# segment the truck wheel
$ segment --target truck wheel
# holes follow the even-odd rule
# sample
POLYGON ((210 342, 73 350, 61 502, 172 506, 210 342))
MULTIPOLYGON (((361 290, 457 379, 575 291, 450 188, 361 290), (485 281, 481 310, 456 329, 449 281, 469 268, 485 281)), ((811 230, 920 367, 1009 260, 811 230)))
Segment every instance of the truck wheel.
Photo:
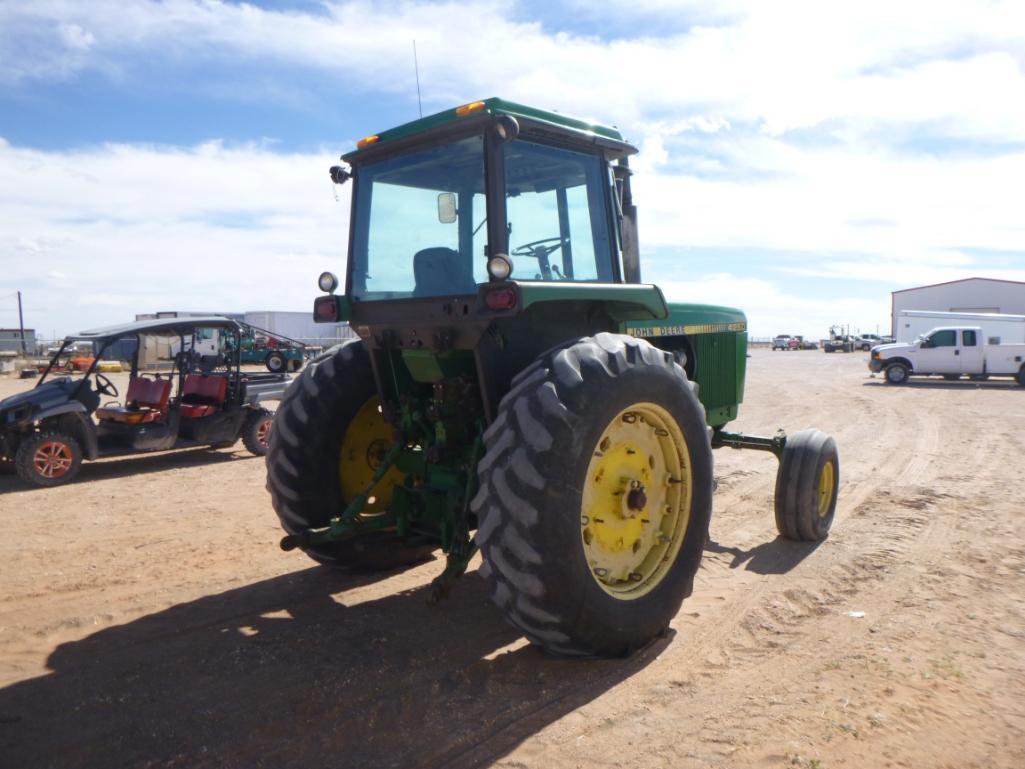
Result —
MULTIPOLYGON (((313 359, 287 390, 275 414, 267 455, 268 487, 275 510, 285 531, 293 535, 309 528, 322 527, 346 508, 347 500, 359 493, 372 478, 377 463, 393 442, 391 426, 381 416, 369 356, 361 340, 355 339, 330 349, 313 359)), ((307 548, 306 553, 317 562, 347 571, 388 569, 428 559, 435 546, 409 543, 388 532, 380 532, 355 539, 307 548)), ((401 474, 393 469, 382 479, 364 514, 368 518, 387 510, 393 486, 401 480, 401 474)))
POLYGON ((284 356, 279 352, 272 352, 267 355, 265 362, 266 368, 273 373, 280 373, 285 370, 286 362, 284 356))
POLYGON ((475 539, 481 547, 492 599, 528 640, 554 653, 573 656, 618 656, 627 654, 663 632, 691 590, 707 536, 712 496, 712 455, 703 410, 686 375, 669 354, 642 340, 604 332, 544 354, 517 376, 500 406, 498 416, 485 433, 486 454, 478 466, 480 489, 472 504, 480 522, 475 539))
POLYGON ((15 458, 15 464, 18 475, 25 481, 38 486, 51 487, 70 482, 78 473, 83 457, 80 445, 74 437, 61 431, 45 430, 32 435, 20 443, 15 458))
POLYGON ((242 438, 245 448, 253 454, 259 456, 265 456, 268 450, 270 433, 274 417, 274 413, 266 409, 261 408, 252 411, 246 418, 242 430, 242 438))
POLYGON ((885 373, 885 378, 888 383, 893 384, 905 384, 909 375, 908 367, 901 363, 894 363, 887 366, 885 373))
POLYGON ((826 539, 834 517, 839 483, 839 462, 836 444, 832 438, 819 430, 810 429, 801 431, 788 438, 780 460, 775 489, 775 516, 777 529, 782 536, 792 540, 819 541, 826 539))

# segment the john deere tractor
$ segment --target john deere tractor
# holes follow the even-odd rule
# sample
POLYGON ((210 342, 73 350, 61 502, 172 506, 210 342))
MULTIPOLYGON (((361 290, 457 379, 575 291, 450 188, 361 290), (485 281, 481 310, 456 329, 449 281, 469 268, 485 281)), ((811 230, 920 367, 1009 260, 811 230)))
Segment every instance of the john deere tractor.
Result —
POLYGON ((556 654, 579 656, 625 655, 664 631, 691 590, 708 534, 714 487, 712 449, 723 446, 771 451, 780 459, 775 501, 776 524, 784 538, 815 541, 826 537, 835 513, 840 465, 834 440, 817 430, 763 437, 726 432, 742 400, 746 358, 746 319, 742 311, 720 306, 667 303, 659 287, 641 282, 637 229, 628 158, 637 151, 614 129, 493 98, 461 106, 363 139, 330 172, 335 184, 353 183, 345 293, 332 273, 323 273, 313 315, 321 322, 349 321, 358 337, 316 357, 289 389, 276 414, 267 461, 272 502, 287 533, 281 543, 327 565, 349 570, 387 569, 424 560, 440 547, 448 564, 432 585, 431 598, 443 597, 479 548, 492 600, 529 640, 556 654))

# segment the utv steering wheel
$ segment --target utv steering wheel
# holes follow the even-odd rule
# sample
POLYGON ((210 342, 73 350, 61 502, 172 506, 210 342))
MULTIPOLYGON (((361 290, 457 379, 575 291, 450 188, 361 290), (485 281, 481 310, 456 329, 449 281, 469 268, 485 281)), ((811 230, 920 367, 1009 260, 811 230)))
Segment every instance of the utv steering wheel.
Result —
MULTIPOLYGON (((540 271, 540 277, 547 282, 553 279, 553 269, 548 258, 551 253, 562 248, 565 240, 560 236, 555 236, 534 241, 518 246, 510 252, 510 256, 523 257, 532 257, 538 259, 540 271)), ((554 273, 561 280, 562 276, 556 266, 554 273)))
POLYGON ((112 397, 118 397, 119 393, 115 385, 104 375, 96 372, 95 379, 98 393, 112 397))

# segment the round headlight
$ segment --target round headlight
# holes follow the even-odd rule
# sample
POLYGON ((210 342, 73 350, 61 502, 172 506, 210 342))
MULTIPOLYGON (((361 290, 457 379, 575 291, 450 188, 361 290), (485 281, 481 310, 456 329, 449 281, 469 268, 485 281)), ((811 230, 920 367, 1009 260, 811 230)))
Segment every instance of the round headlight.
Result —
POLYGON ((318 285, 320 289, 326 293, 333 293, 338 286, 338 279, 333 273, 325 271, 318 277, 318 285))
POLYGON ((488 260, 487 269, 490 277, 495 280, 505 280, 510 276, 513 268, 512 262, 508 256, 503 254, 497 254, 488 260))

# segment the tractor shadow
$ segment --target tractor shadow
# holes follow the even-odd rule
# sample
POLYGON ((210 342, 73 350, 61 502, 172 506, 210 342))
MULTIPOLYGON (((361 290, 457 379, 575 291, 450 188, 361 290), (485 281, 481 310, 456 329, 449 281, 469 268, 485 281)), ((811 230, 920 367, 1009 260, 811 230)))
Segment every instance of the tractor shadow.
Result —
POLYGON ((748 550, 744 550, 740 548, 723 545, 711 539, 706 543, 705 552, 732 555, 732 559, 728 565, 730 569, 742 568, 763 575, 779 575, 789 572, 815 551, 823 542, 799 542, 777 536, 774 540, 762 543, 748 550))
MULTIPOLYGON (((262 461, 262 457, 258 457, 245 450, 240 443, 234 447, 222 449, 214 449, 207 447, 185 449, 167 452, 153 453, 83 462, 78 474, 71 482, 72 485, 115 479, 141 474, 162 472, 168 470, 211 466, 239 460, 253 459, 262 461)), ((11 492, 46 492, 46 488, 38 487, 21 480, 11 463, 0 463, 0 494, 11 492)))
POLYGON ((490 765, 537 731, 593 699, 654 661, 671 641, 671 633, 626 659, 582 661, 552 659, 527 644, 488 601, 484 581, 468 574, 439 607, 426 606, 427 586, 346 604, 346 592, 369 581, 313 568, 190 601, 57 647, 48 659, 49 674, 0 689, 0 749, 7 765, 57 767, 172 766, 234 769, 304 767, 474 767, 490 765))

